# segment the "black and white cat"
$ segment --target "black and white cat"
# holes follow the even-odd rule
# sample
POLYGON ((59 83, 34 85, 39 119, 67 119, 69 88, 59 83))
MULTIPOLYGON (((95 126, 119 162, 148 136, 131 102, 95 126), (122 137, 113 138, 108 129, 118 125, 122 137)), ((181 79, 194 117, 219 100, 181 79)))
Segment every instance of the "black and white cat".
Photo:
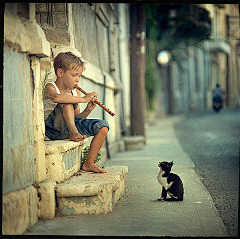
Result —
POLYGON ((161 198, 157 200, 166 201, 182 201, 183 199, 184 190, 183 188, 183 184, 179 176, 173 173, 170 173, 171 169, 171 168, 173 165, 173 161, 171 162, 159 162, 158 166, 160 167, 160 171, 157 177, 158 180, 162 187, 162 191, 161 198), (171 198, 165 198, 167 197, 167 193, 171 198))

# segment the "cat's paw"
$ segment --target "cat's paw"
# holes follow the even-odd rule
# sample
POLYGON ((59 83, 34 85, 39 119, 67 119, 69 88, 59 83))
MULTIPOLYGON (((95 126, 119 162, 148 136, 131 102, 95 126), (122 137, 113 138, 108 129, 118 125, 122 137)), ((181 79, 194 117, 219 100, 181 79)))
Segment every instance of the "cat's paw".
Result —
POLYGON ((163 198, 159 198, 158 201, 164 201, 164 199, 163 198))

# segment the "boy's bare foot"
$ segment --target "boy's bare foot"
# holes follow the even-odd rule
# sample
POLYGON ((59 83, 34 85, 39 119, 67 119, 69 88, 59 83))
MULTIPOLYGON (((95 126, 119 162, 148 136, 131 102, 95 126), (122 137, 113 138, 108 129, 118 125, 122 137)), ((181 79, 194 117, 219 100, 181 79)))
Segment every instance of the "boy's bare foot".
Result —
POLYGON ((90 165, 85 162, 82 167, 83 170, 89 172, 102 173, 106 173, 106 171, 101 169, 97 166, 94 164, 92 164, 90 165))
POLYGON ((86 135, 82 135, 78 132, 76 132, 70 133, 69 131, 70 136, 70 140, 73 141, 83 141, 86 137, 86 135))

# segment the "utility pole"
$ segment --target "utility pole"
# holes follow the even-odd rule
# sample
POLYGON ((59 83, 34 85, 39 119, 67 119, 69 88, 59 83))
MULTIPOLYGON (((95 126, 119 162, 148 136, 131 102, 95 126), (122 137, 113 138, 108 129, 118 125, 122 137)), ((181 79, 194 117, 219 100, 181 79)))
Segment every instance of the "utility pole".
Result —
POLYGON ((144 4, 130 4, 130 33, 131 37, 130 42, 131 47, 130 62, 130 69, 131 85, 130 83, 131 91, 131 135, 140 135, 145 136, 144 121, 146 99, 145 98, 145 31, 145 17, 144 4))

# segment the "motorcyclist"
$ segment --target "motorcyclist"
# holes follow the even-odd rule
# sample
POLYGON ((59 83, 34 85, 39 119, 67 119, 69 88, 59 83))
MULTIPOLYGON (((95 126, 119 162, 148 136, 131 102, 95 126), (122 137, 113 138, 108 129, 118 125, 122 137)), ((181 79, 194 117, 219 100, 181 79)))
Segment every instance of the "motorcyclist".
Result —
POLYGON ((216 87, 213 91, 213 109, 218 112, 222 107, 223 94, 223 90, 221 88, 219 82, 218 84, 217 82, 216 87))

